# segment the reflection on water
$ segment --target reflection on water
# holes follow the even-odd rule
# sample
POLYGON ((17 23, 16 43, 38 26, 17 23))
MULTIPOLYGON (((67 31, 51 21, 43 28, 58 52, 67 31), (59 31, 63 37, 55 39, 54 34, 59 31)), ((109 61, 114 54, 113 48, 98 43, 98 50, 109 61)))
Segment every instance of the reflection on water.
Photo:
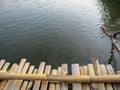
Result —
MULTIPOLYGON (((103 11, 103 17, 104 25, 110 29, 111 31, 111 33, 116 33, 114 32, 120 31, 120 0, 101 0, 101 1, 103 5, 102 9, 103 11)), ((111 53, 110 57, 109 62, 110 63, 114 66, 115 69, 120 69, 119 63, 120 61, 120 55, 119 54, 113 46, 112 44, 111 46, 111 53)), ((119 44, 120 44, 120 37, 119 39, 120 35, 118 34, 116 38, 117 39, 119 44)))
POLYGON ((33 63, 38 65, 40 61, 44 60, 49 64, 56 66, 60 65, 62 63, 76 63, 85 64, 91 62, 91 58, 97 57, 102 63, 106 63, 110 56, 110 50, 111 46, 110 42, 108 38, 103 36, 103 32, 102 34, 100 27, 105 23, 106 24, 105 18, 106 19, 110 22, 109 18, 104 17, 104 12, 108 13, 104 10, 104 6, 105 8, 109 8, 107 3, 103 1, 91 0, 0 0, 0 58, 4 58, 7 59, 12 62, 19 62, 19 58, 25 57, 29 59, 29 61, 33 63))
POLYGON ((102 7, 105 12, 104 13, 104 24, 112 30, 113 32, 118 31, 120 30, 120 0, 101 0, 104 7, 102 7))

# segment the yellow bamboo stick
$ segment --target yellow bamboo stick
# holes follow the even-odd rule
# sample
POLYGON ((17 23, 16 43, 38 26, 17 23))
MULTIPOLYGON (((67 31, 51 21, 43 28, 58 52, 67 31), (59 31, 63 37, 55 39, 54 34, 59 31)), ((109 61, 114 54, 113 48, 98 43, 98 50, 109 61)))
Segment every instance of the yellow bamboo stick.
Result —
POLYGON ((105 83, 120 83, 120 75, 107 75, 93 76, 88 76, 80 75, 82 76, 74 75, 54 75, 40 74, 13 74, 5 73, 1 74, 0 72, 0 79, 10 79, 25 80, 39 80, 54 81, 65 82, 70 83, 74 83, 72 82, 79 83, 94 83, 92 82, 97 83, 102 83, 100 82, 105 83))

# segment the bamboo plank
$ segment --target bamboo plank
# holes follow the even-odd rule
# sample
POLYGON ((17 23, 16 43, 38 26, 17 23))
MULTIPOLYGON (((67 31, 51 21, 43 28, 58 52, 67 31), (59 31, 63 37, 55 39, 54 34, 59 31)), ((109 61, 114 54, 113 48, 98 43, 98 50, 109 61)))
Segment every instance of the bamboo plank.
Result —
MULTIPOLYGON (((72 64, 71 68, 72 70, 72 75, 78 75, 79 76, 80 75, 79 64, 72 64)), ((82 90, 82 86, 81 83, 75 83, 71 84, 73 85, 73 90, 82 90)))
POLYGON ((98 60, 96 59, 94 60, 93 61, 93 65, 95 73, 97 76, 102 75, 101 72, 100 66, 98 60))
MULTIPOLYGON (((110 76, 111 75, 115 75, 115 73, 113 67, 109 64, 110 65, 106 65, 107 70, 110 76)), ((113 84, 113 86, 114 90, 120 90, 120 89, 119 85, 115 84, 113 84)))
POLYGON ((102 64, 100 65, 101 69, 102 75, 108 75, 107 69, 106 68, 104 64, 102 64))
MULTIPOLYGON (((61 74, 63 75, 67 75, 68 73, 68 65, 66 64, 62 64, 62 69, 61 74)), ((61 90, 68 90, 68 84, 66 83, 61 83, 61 90)))
MULTIPOLYGON (((8 80, 2 80, 0 84, 0 90, 3 90, 5 86, 6 85, 8 80)), ((12 73, 18 65, 17 64, 13 64, 11 68, 9 69, 9 73, 12 73)))
MULTIPOLYGON (((80 69, 80 75, 84 76, 82 75, 84 75, 84 71, 83 66, 80 66, 79 71, 80 69)), ((82 86, 82 90, 86 90, 86 84, 81 84, 82 86)))
MULTIPOLYGON (((48 81, 42 81, 40 90, 47 90, 48 85, 48 81)), ((46 65, 45 71, 44 74, 50 74, 51 69, 51 65, 46 65)))
POLYGON ((88 64, 88 69, 90 77, 91 76, 95 76, 94 67, 93 69, 93 64, 88 64))
MULTIPOLYGON (((2 80, 0 84, 0 90, 3 89, 3 88, 5 85, 7 81, 8 80, 2 80)), ((2 69, 2 71, 6 71, 10 64, 8 61, 7 64, 6 62, 2 69)))
MULTIPOLYGON (((110 67, 113 67, 109 64, 105 66, 107 67, 106 68, 109 75, 114 75, 115 73, 113 69, 110 67)), ((115 84, 113 84, 113 89, 116 90, 117 90, 115 84)))
POLYGON ((5 62, 4 58, 3 60, 0 61, 0 70, 5 62))
MULTIPOLYGON (((90 77, 91 76, 95 76, 94 67, 93 69, 93 64, 88 64, 88 69, 90 77)), ((91 83, 93 84, 89 84, 91 85, 91 89, 93 90, 97 90, 98 86, 96 83, 91 83)))
MULTIPOLYGON (((14 89, 15 90, 20 90, 20 88, 22 84, 23 80, 18 80, 14 89)), ((27 62, 24 67, 21 73, 22 74, 26 74, 27 71, 30 64, 30 63, 27 62)))
POLYGON ((106 65, 107 70, 109 75, 115 75, 115 74, 114 70, 110 64, 106 65))
MULTIPOLYGON (((56 90, 56 84, 51 82, 49 86, 49 90, 56 90)), ((52 69, 51 75, 52 74, 53 75, 57 75, 57 70, 56 69, 52 69)))
MULTIPOLYGON (((88 68, 85 64, 83 67, 83 75, 88 75, 88 68)), ((85 88, 82 89, 84 90, 90 90, 90 85, 89 84, 85 84, 85 88)))
POLYGON ((89 74, 87 65, 84 65, 83 67, 84 75, 88 75, 89 74))
POLYGON ((20 63, 18 67, 18 69, 16 69, 14 73, 19 74, 21 73, 26 61, 26 59, 21 59, 20 63))
POLYGON ((62 73, 62 68, 60 67, 58 67, 58 75, 61 75, 62 73))
MULTIPOLYGON (((13 83, 14 80, 8 80, 3 88, 3 90, 8 90, 8 86, 9 87, 11 83, 13 83)), ((13 74, 14 74, 15 70, 19 67, 18 66, 16 63, 13 69, 10 69, 12 70, 8 73, 13 74)))
MULTIPOLYGON (((14 74, 20 74, 26 61, 26 59, 21 59, 19 66, 17 67, 16 68, 13 73, 14 74)), ((17 80, 9 80, 6 85, 7 85, 5 89, 6 90, 13 90, 16 84, 17 80)))
MULTIPOLYGON (((102 74, 103 75, 108 75, 107 70, 104 64, 101 64, 100 66, 102 74)), ((107 84, 105 85, 106 89, 107 90, 113 90, 112 84, 107 84)))
MULTIPOLYGON (((28 81, 24 81, 22 85, 21 90, 26 90, 28 83, 28 81)), ((34 67, 35 66, 30 66, 29 70, 27 74, 32 74, 34 67)))
POLYGON ((79 69, 80 71, 80 75, 84 75, 83 65, 82 67, 81 65, 79 69))
MULTIPOLYGON (((95 72, 95 73, 97 76, 102 75, 100 65, 97 59, 95 59, 94 61, 93 59, 93 64, 95 72)), ((104 83, 98 83, 98 90, 105 90, 105 86, 104 83)))
POLYGON ((14 71, 18 66, 18 64, 14 63, 11 68, 10 68, 8 72, 9 72, 11 75, 14 71))
POLYGON ((2 69, 4 71, 6 71, 10 64, 8 61, 7 64, 6 62, 2 69))
MULTIPOLYGON (((58 67, 57 71, 58 69, 58 71, 57 75, 61 75, 62 69, 61 67, 58 67)), ((61 85, 62 84, 58 83, 56 85, 56 90, 60 90, 61 85)))
MULTIPOLYGON (((27 90, 31 90, 32 89, 33 81, 30 81, 28 84, 27 88, 25 89, 27 90)), ((38 71, 38 69, 34 69, 33 74, 36 74, 38 71)))
MULTIPOLYGON (((42 74, 44 70, 45 64, 45 62, 41 62, 39 67, 37 75, 38 74, 42 74)), ((39 90, 41 81, 40 80, 36 80, 34 83, 33 88, 33 90, 39 90)))

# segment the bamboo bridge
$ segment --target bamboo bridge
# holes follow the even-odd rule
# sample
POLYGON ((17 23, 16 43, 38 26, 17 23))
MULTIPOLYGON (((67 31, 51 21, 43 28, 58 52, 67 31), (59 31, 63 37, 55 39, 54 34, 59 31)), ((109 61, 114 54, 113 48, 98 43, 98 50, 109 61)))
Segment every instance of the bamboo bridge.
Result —
POLYGON ((120 71, 114 71, 113 67, 109 64, 105 65, 106 64, 100 64, 98 60, 97 59, 93 60, 93 62, 89 64, 81 66, 80 65, 76 63, 71 65, 71 68, 69 69, 71 72, 71 74, 68 74, 68 64, 63 64, 57 68, 53 70, 51 65, 46 65, 44 61, 40 63, 39 67, 37 68, 33 65, 26 61, 26 59, 21 59, 20 63, 19 64, 15 63, 11 65, 10 64, 10 63, 3 60, 0 61, 0 90, 120 90, 120 71))

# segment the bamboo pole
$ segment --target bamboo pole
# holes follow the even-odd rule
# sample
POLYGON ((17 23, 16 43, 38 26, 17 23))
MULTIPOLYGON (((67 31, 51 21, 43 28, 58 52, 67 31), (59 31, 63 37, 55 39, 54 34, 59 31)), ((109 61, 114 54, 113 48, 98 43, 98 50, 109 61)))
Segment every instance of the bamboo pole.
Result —
MULTIPOLYGON (((61 90, 60 87, 61 89, 61 84, 60 83, 56 83, 56 90, 61 90)), ((58 67, 57 72, 58 70, 57 75, 61 75, 62 68, 60 67, 58 67)))
MULTIPOLYGON (((29 81, 28 85, 26 90, 32 90, 32 87, 34 82, 33 81, 29 81)), ((38 71, 38 69, 34 69, 32 74, 36 74, 38 71)))
MULTIPOLYGON (((68 73, 68 64, 62 64, 61 67, 62 67, 61 74, 62 75, 67 75, 68 73)), ((68 90, 68 84, 66 83, 61 83, 61 90, 68 90)))
MULTIPOLYGON (((49 84, 49 89, 47 90, 56 90, 56 84, 52 82, 49 84)), ((51 74, 52 75, 57 75, 57 70, 56 69, 52 69, 51 74)))
MULTIPOLYGON (((48 85, 48 81, 43 81, 41 84, 40 90, 47 90, 48 85)), ((44 74, 50 74, 51 69, 51 65, 46 65, 44 74)))
MULTIPOLYGON (((94 59, 93 61, 94 71, 95 69, 95 74, 98 76, 102 75, 101 69, 100 66, 98 59, 94 59)), ((103 83, 98 83, 98 90, 105 90, 105 84, 103 83)))
MULTIPOLYGON (((72 71, 72 75, 75 75, 80 76, 80 72, 79 67, 80 69, 79 64, 72 64, 71 67, 72 71)), ((74 90, 82 90, 82 84, 80 83, 72 83, 73 89, 74 90)))
POLYGON ((21 80, 34 80, 32 81, 36 80, 40 80, 53 81, 65 82, 70 83, 120 83, 120 75, 108 75, 94 76, 86 76, 80 75, 82 76, 74 75, 54 75, 40 74, 10 74, 6 73, 8 74, 0 74, 0 79, 12 79, 16 80, 14 79, 21 80))
MULTIPOLYGON (((41 62, 39 66, 39 68, 37 74, 43 74, 45 66, 45 62, 41 62)), ((32 90, 39 90, 41 82, 40 80, 36 80, 34 83, 33 88, 32 90)))
POLYGON ((0 61, 0 71, 3 66, 5 62, 4 58, 3 60, 0 61))
MULTIPOLYGON (((88 67, 89 66, 85 65, 83 67, 84 74, 82 75, 88 75, 88 67)), ((83 87, 83 90, 91 90, 90 89, 90 84, 85 84, 85 89, 83 87)))
MULTIPOLYGON (((27 86, 29 82, 28 81, 24 81, 21 87, 21 90, 26 90, 27 86)), ((28 70, 27 74, 32 74, 33 70, 34 70, 34 66, 30 66, 29 70, 28 70)))
MULTIPOLYGON (((108 73, 105 65, 103 64, 100 65, 101 69, 102 75, 108 75, 108 73)), ((112 84, 108 83, 110 84, 106 84, 106 86, 105 84, 106 90, 113 90, 112 84)))

